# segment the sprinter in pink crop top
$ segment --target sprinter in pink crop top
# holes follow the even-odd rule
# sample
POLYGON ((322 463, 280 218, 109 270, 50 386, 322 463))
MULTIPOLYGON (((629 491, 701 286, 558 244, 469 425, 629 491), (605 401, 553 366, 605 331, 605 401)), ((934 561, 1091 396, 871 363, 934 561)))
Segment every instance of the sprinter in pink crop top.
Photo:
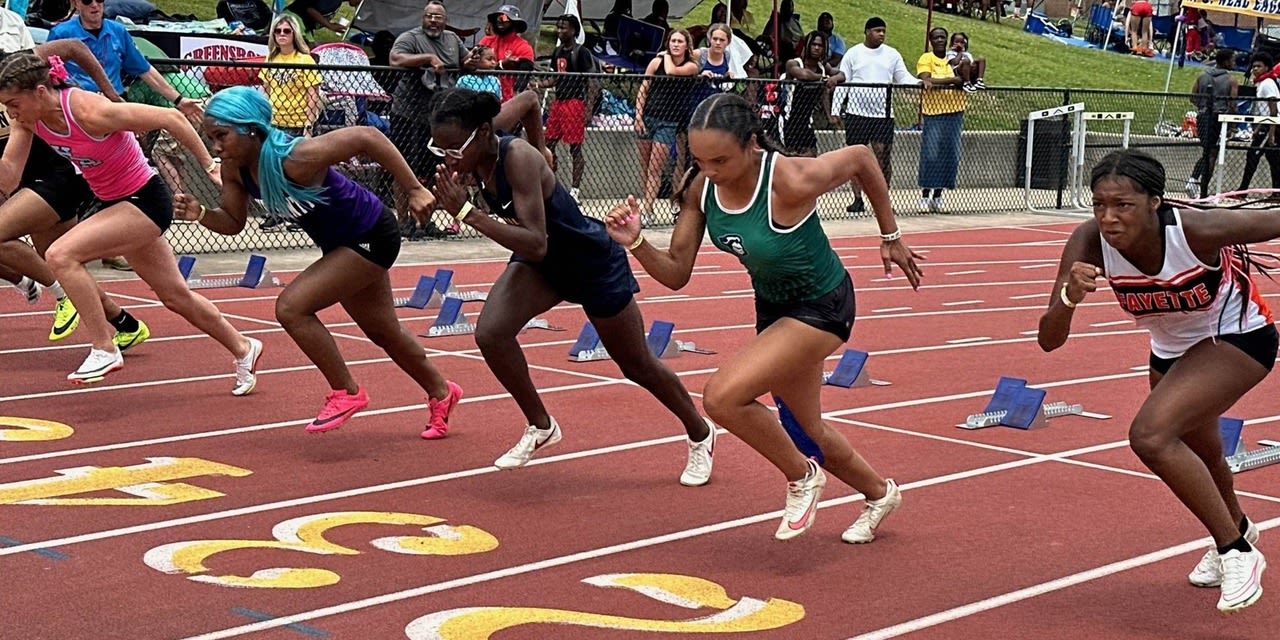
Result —
POLYGON ((112 102, 103 96, 67 87, 61 60, 28 53, 13 54, 0 61, 0 98, 17 127, 35 135, 78 168, 101 204, 97 211, 49 246, 45 259, 79 312, 93 344, 86 360, 67 377, 73 383, 95 382, 123 367, 123 358, 112 337, 115 332, 106 317, 95 282, 84 266, 86 262, 122 254, 166 306, 221 343, 235 357, 236 381, 232 395, 247 395, 256 386, 256 365, 262 350, 261 341, 241 335, 208 300, 192 292, 179 272, 172 251, 163 234, 173 220, 172 194, 145 158, 133 134, 163 128, 186 147, 217 178, 217 166, 193 127, 178 110, 145 105, 112 102))

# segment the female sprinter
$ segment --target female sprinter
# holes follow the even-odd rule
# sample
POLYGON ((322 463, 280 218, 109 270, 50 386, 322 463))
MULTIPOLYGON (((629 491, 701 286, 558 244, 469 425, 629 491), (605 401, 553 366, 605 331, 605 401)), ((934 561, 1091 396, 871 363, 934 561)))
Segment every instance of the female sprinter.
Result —
POLYGON ((1122 308, 1150 333, 1150 392, 1129 429, 1131 448, 1208 530, 1215 542, 1188 577, 1194 586, 1222 588, 1217 608, 1228 613, 1247 607, 1261 598, 1265 559, 1257 548, 1258 530, 1244 515, 1233 489, 1233 476, 1223 456, 1217 419, 1271 371, 1277 355, 1277 334, 1270 312, 1248 274, 1249 260, 1243 245, 1280 237, 1280 211, 1178 210, 1162 200, 1166 175, 1163 165, 1149 155, 1129 150, 1110 153, 1094 167, 1091 177, 1094 217, 1078 226, 1065 246, 1050 306, 1039 321, 1039 346, 1050 352, 1066 343, 1075 307, 1106 278, 1122 308))
POLYGON ((421 437, 432 439, 447 435, 449 415, 464 393, 457 384, 447 381, 429 361, 420 343, 400 325, 395 314, 389 271, 400 251, 400 238, 394 214, 372 193, 337 171, 333 166, 355 156, 366 155, 386 169, 407 192, 413 213, 424 219, 433 207, 432 195, 420 184, 396 148, 380 133, 371 127, 346 127, 314 138, 294 138, 273 125, 272 104, 260 92, 247 87, 233 87, 213 95, 205 109, 205 126, 215 152, 222 160, 222 206, 209 210, 191 196, 178 193, 173 204, 180 217, 195 221, 216 232, 233 236, 244 229, 251 199, 262 199, 271 215, 300 225, 324 254, 294 279, 277 298, 276 317, 294 341, 323 374, 331 390, 318 416, 305 429, 313 434, 337 428, 370 403, 366 391, 355 382, 332 336, 315 314, 339 303, 363 332, 428 394, 429 419, 421 437))
POLYGON ((564 300, 581 304, 611 356, 626 377, 647 390, 682 421, 689 439, 687 465, 679 481, 686 486, 704 485, 711 476, 714 428, 699 415, 680 379, 648 350, 641 314, 633 296, 639 290, 623 249, 612 242, 600 221, 586 217, 539 153, 522 139, 498 135, 499 102, 490 94, 455 88, 438 94, 431 118, 432 140, 428 147, 446 160, 438 171, 435 193, 442 208, 515 254, 491 290, 477 323, 475 339, 490 369, 520 406, 528 425, 518 443, 494 463, 504 470, 523 466, 540 450, 561 440, 561 428, 547 412, 529 376, 527 364, 515 337, 528 321, 564 300), (462 183, 474 177, 486 203, 479 208, 468 202, 462 183), (491 219, 490 211, 505 221, 491 219))
MULTIPOLYGON (((245 227, 249 198, 262 198, 272 213, 297 222, 325 254, 287 286, 277 300, 276 318, 326 378, 331 390, 321 411, 306 430, 315 433, 337 428, 369 403, 367 392, 355 383, 331 336, 315 314, 340 303, 361 329, 428 393, 429 421, 420 436, 428 440, 447 436, 450 414, 464 393, 460 386, 443 378, 427 359, 416 339, 401 327, 395 315, 388 270, 399 256, 400 238, 394 215, 368 190, 343 176, 332 166, 363 153, 384 167, 403 187, 416 216, 425 219, 434 208, 432 195, 420 184, 401 155, 381 133, 369 127, 349 127, 308 139, 292 138, 271 124, 273 115, 268 100, 250 88, 231 88, 214 95, 206 109, 206 127, 222 163, 223 189, 221 207, 209 210, 187 194, 175 196, 175 208, 182 218, 196 220, 217 233, 236 234, 245 227)), ((501 119, 510 126, 541 122, 537 99, 531 91, 511 99, 501 119)))
POLYGON ((67 377, 74 383, 94 382, 123 367, 123 358, 112 337, 116 333, 106 318, 97 285, 83 265, 90 260, 123 255, 166 306, 221 343, 234 355, 236 379, 232 395, 248 395, 256 385, 256 365, 262 350, 261 341, 241 335, 209 301, 190 290, 178 270, 171 248, 162 235, 172 222, 172 199, 163 181, 147 161, 133 134, 163 127, 213 172, 217 167, 189 121, 177 110, 138 104, 115 103, 102 96, 65 86, 66 71, 57 57, 47 59, 33 53, 17 53, 0 60, 0 99, 16 122, 9 145, 19 144, 18 136, 34 134, 78 167, 101 204, 100 210, 65 233, 47 249, 46 260, 81 315, 81 323, 90 334, 92 349, 82 365, 67 377))
POLYGON ((852 449, 845 437, 821 420, 820 391, 824 359, 849 339, 854 321, 854 293, 851 280, 826 237, 815 209, 818 197, 857 177, 872 201, 882 233, 881 255, 887 273, 892 262, 899 265, 915 288, 921 275, 914 260, 919 258, 902 242, 892 213, 887 185, 873 154, 864 146, 848 147, 810 159, 782 156, 763 134, 763 126, 751 105, 735 94, 721 94, 701 102, 689 124, 691 152, 696 161, 677 196, 681 212, 668 251, 644 243, 635 197, 614 208, 607 216, 608 232, 619 243, 629 248, 652 278, 674 290, 688 284, 705 228, 717 248, 737 256, 750 275, 756 296, 757 337, 716 372, 706 385, 702 404, 710 417, 771 461, 789 480, 785 515, 774 537, 784 540, 799 536, 812 525, 826 478, 820 465, 868 497, 865 510, 841 538, 850 543, 870 542, 880 521, 900 504, 901 494, 893 481, 884 479, 852 449), (789 435, 775 415, 756 399, 768 392, 781 399, 795 417, 802 432, 789 435))

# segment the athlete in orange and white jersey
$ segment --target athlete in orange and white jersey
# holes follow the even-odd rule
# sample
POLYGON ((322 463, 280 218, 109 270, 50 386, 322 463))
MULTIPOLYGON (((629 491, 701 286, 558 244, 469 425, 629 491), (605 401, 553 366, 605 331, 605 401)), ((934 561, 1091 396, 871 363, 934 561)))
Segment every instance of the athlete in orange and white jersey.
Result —
POLYGON ((1267 561, 1256 547, 1258 528, 1243 514, 1233 488, 1233 477, 1223 455, 1218 419, 1246 393, 1263 380, 1274 366, 1280 341, 1270 312, 1247 273, 1253 264, 1244 245, 1280 237, 1280 211, 1176 210, 1163 200, 1165 170, 1157 160, 1141 152, 1125 150, 1109 154, 1096 165, 1091 176, 1094 217, 1077 227, 1065 247, 1049 307, 1040 320, 1038 341, 1046 352, 1065 344, 1075 308, 1104 276, 1121 304, 1151 335, 1150 379, 1151 391, 1129 428, 1130 447, 1207 529, 1215 541, 1188 577, 1193 586, 1221 586, 1218 609, 1229 613, 1251 605, 1262 596, 1261 577, 1267 561))

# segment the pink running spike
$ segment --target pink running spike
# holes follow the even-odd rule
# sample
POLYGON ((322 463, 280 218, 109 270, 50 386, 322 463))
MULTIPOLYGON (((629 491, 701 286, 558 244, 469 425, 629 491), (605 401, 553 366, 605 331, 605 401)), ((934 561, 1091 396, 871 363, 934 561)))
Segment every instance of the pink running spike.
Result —
POLYGON ((358 387, 357 394, 349 394, 343 389, 331 391, 326 397, 325 405, 315 420, 305 428, 308 433, 319 433, 331 430, 339 427, 358 412, 368 406, 370 400, 363 387, 358 387))
POLYGON ((448 421, 452 411, 463 396, 463 388, 451 381, 447 381, 448 393, 444 399, 429 398, 428 403, 430 414, 428 425, 421 435, 422 439, 440 439, 446 437, 449 427, 448 421))

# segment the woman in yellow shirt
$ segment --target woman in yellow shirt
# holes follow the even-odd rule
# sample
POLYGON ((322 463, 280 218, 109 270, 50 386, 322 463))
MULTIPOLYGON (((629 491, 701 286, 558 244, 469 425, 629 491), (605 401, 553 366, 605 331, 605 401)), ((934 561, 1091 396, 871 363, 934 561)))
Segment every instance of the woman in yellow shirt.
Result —
POLYGON ((917 75, 922 80, 923 90, 921 109, 923 119, 922 144, 919 163, 918 182, 922 192, 921 209, 936 212, 942 211, 942 193, 944 189, 954 189, 960 160, 962 126, 966 99, 962 89, 963 79, 956 76, 946 57, 949 34, 945 28, 937 27, 930 31, 929 38, 931 49, 920 57, 917 63, 917 75))
MULTIPOLYGON (((274 115, 272 125, 293 136, 309 136, 312 124, 319 115, 321 103, 320 88, 323 80, 316 69, 294 68, 265 68, 260 71, 260 77, 274 115)), ((266 62, 271 64, 315 66, 316 62, 310 55, 310 48, 303 37, 298 19, 291 14, 283 13, 273 19, 266 62)))

